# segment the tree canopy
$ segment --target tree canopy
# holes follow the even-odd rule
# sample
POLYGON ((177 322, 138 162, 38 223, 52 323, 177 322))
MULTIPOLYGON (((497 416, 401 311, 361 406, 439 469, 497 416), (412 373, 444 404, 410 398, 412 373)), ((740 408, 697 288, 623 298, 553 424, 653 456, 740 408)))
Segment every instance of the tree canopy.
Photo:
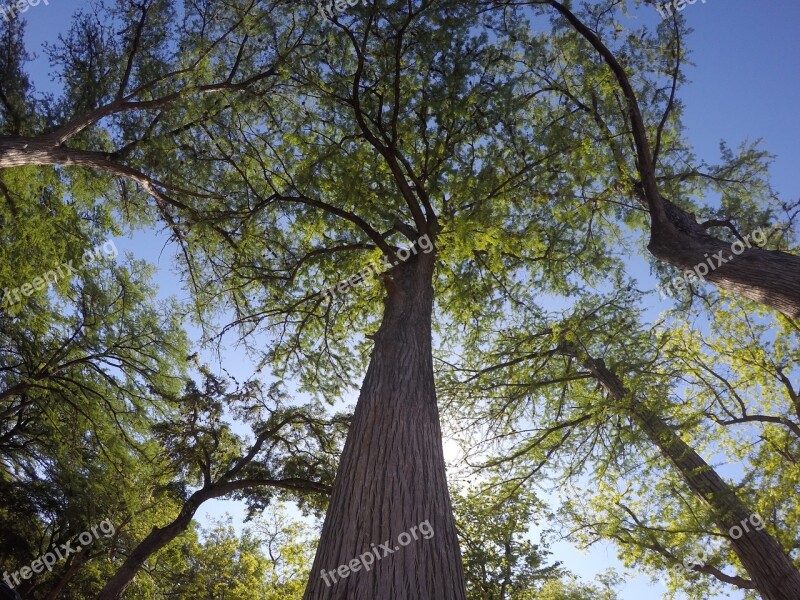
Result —
POLYGON ((214 1, 111 0, 79 6, 62 36, 45 46, 59 92, 38 93, 22 18, 0 22, 0 515, 0 564, 25 598, 418 598, 494 600, 616 598, 625 581, 616 572, 581 581, 550 547, 554 540, 613 544, 622 564, 694 599, 732 590, 753 599, 790 600, 799 595, 800 269, 796 203, 779 197, 769 181, 770 154, 758 144, 722 145, 718 164, 695 156, 682 118, 691 32, 678 11, 652 28, 634 19, 652 2, 390 0, 323 13, 318 5, 269 0, 214 1), (162 272, 112 242, 152 234, 165 241, 185 297, 165 298, 156 291, 162 272), (36 560, 107 518, 115 533, 37 573, 36 560), (197 524, 202 505, 213 499, 240 500, 249 523, 241 531, 226 521, 197 524), (662 288, 682 278, 660 315, 632 271, 636 260, 648 265, 662 288), (399 540, 425 521, 435 535, 395 545, 367 569, 362 557, 383 542, 399 540), (463 458, 458 470, 446 468, 442 430, 460 440, 463 458), (242 381, 228 374, 233 347, 253 365, 242 381))

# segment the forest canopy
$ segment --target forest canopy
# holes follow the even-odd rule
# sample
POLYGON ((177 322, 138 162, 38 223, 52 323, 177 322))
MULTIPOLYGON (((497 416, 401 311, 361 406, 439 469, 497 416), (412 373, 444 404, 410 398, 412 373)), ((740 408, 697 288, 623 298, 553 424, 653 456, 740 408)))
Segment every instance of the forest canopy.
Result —
POLYGON ((618 1, 388 0, 321 4, 268 0, 105 0, 75 3, 51 40, 34 49, 26 18, 55 19, 57 6, 25 0, 0 16, 0 563, 6 593, 36 600, 196 598, 562 600, 623 599, 633 577, 649 578, 664 598, 800 599, 800 260, 797 223, 800 203, 777 190, 770 173, 774 157, 764 142, 722 142, 717 158, 697 155, 686 119, 693 40, 686 2, 618 1), (561 553, 565 546, 612 548, 618 568, 590 574, 561 553), (206 515, 220 500, 234 515, 206 515))

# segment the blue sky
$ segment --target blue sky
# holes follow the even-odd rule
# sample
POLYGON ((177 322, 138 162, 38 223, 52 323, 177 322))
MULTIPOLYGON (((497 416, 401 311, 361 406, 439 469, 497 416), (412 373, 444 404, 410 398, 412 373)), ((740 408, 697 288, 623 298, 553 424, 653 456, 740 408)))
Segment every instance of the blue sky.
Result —
MULTIPOLYGON (((800 53, 800 1, 788 0, 699 0, 681 11, 694 32, 688 40, 695 66, 689 68, 688 75, 692 82, 683 91, 687 136, 700 158, 714 163, 719 157, 719 142, 724 139, 733 149, 746 140, 763 139, 765 148, 776 156, 772 171, 774 188, 787 200, 797 199, 800 194, 798 171, 800 124, 796 111, 800 105, 800 80, 798 76, 800 53)), ((28 22, 27 43, 29 49, 38 53, 43 42, 52 42, 68 25, 74 10, 89 3, 85 0, 44 0, 38 6, 30 8, 24 16, 28 22)), ((141 233, 130 239, 116 240, 117 246, 157 265, 160 270, 157 280, 163 295, 175 294, 185 297, 173 272, 173 249, 163 247, 163 237, 155 233, 141 233)), ((566 543, 555 545, 555 558, 580 575, 588 579, 610 566, 619 566, 612 546, 597 546, 588 554, 578 552, 566 543)), ((650 586, 644 577, 639 577, 627 583, 621 596, 626 600, 658 597, 663 588, 650 586)), ((44 91, 55 89, 48 76, 49 69, 43 57, 33 63, 32 72, 37 89, 44 91)), ((247 378, 250 364, 231 348, 226 355, 225 367, 238 377, 247 378)), ((640 264, 632 265, 632 274, 640 278, 643 286, 655 287, 643 258, 640 264)), ((204 514, 220 515, 226 509, 238 516, 239 509, 229 502, 203 506, 204 514)), ((654 7, 643 7, 638 14, 644 22, 655 25, 660 18, 654 7)), ((743 598, 734 592, 728 598, 743 598)))

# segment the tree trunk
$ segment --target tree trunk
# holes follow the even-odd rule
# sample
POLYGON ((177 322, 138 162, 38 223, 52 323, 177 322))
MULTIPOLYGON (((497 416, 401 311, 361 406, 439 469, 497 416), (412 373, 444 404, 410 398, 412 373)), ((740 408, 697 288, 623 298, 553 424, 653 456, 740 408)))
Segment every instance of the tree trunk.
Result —
POLYGON ((703 277, 720 289, 770 307, 789 316, 800 318, 800 256, 739 243, 732 250, 732 244, 709 235, 692 215, 664 199, 664 205, 668 219, 668 223, 659 223, 655 219, 651 225, 651 237, 648 248, 653 256, 688 272, 698 269, 703 271, 702 264, 708 265, 709 259, 713 268, 703 277))
POLYGON ((154 527, 144 540, 139 543, 99 593, 96 600, 118 600, 130 584, 147 559, 182 533, 187 529, 196 511, 203 502, 195 498, 197 492, 185 503, 178 517, 166 526, 162 528, 154 527))
MULTIPOLYGON (((57 581, 53 587, 44 598, 44 600, 58 600, 61 596, 63 590, 85 564, 87 560, 84 552, 84 556, 78 555, 75 560, 71 562, 66 570, 57 581)), ((23 599, 36 589, 33 587, 28 590, 26 590, 21 587, 18 591, 23 599)))
POLYGON ((269 486, 287 490, 327 492, 327 487, 312 481, 295 478, 286 478, 282 479, 244 479, 232 481, 225 481, 209 484, 193 493, 185 502, 178 516, 164 528, 154 527, 148 536, 137 545, 97 596, 96 600, 118 600, 130 584, 147 559, 164 547, 188 528, 196 512, 203 503, 211 499, 223 497, 235 492, 262 486, 269 486))
MULTIPOLYGON (((656 177, 656 160, 652 151, 637 97, 625 69, 596 33, 576 16, 561 0, 544 0, 564 17, 597 51, 612 71, 626 102, 626 117, 630 122, 632 139, 636 153, 636 164, 640 179, 639 199, 650 212, 651 221, 649 250, 653 256, 689 272, 723 250, 725 258, 729 257, 731 245, 709 235, 694 218, 661 195, 656 177)), ((719 288, 754 301, 796 318, 800 316, 800 257, 781 252, 758 249, 748 249, 729 263, 720 266, 708 275, 707 279, 719 288)))
POLYGON ((141 184, 152 184, 152 181, 137 170, 127 167, 114 159, 113 154, 102 152, 71 149, 58 144, 57 140, 50 136, 44 135, 35 137, 18 137, 0 136, 0 169, 24 166, 43 166, 48 165, 75 166, 99 169, 115 176, 128 178, 141 184))
POLYGON ((676 468, 692 491, 711 508, 716 524, 727 538, 764 600, 798 600, 800 596, 800 572, 775 539, 765 529, 757 530, 749 520, 753 512, 749 510, 725 481, 687 444, 674 431, 661 417, 631 395, 616 375, 608 369, 602 360, 590 358, 583 363, 616 401, 628 404, 632 413, 651 442, 657 446, 663 455, 676 468), (731 534, 735 526, 743 534, 737 539, 731 534))
POLYGON ((375 344, 341 459, 304 600, 465 600, 463 568, 446 478, 438 410, 433 377, 431 324, 433 300, 432 278, 436 253, 419 255, 392 270, 391 277, 385 277, 387 292, 382 324, 374 337, 375 344), (426 540, 416 527, 427 521, 433 534, 426 540), (417 536, 402 547, 398 536, 414 532, 417 536), (341 564, 349 567, 337 572, 341 564))

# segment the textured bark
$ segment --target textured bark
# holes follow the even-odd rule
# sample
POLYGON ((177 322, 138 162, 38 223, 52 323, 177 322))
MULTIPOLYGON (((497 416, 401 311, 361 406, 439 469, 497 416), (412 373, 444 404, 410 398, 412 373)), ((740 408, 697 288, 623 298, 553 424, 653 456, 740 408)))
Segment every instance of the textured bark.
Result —
POLYGON ((738 497, 733 489, 659 416, 630 394, 616 375, 608 369, 602 360, 589 358, 584 364, 614 399, 622 403, 628 403, 630 410, 651 442, 657 446, 664 457, 676 468, 692 491, 711 508, 716 524, 728 539, 732 547, 750 576, 755 587, 765 600, 800 600, 800 572, 775 539, 765 529, 757 530, 747 521, 753 514, 738 497), (738 527, 743 533, 737 540, 729 534, 733 527, 738 527), (748 531, 742 526, 742 522, 748 522, 748 531))
POLYGON ((714 267, 703 277, 720 289, 770 307, 795 318, 800 318, 800 257, 779 251, 762 249, 755 246, 748 248, 744 245, 736 248, 737 256, 731 244, 710 236, 691 214, 664 200, 668 221, 667 225, 654 221, 651 226, 651 237, 648 249, 657 258, 686 271, 690 271, 711 259, 714 267), (728 262, 718 265, 719 261, 716 257, 720 257, 728 262))
POLYGON ((434 384, 431 345, 431 323, 433 299, 432 278, 435 253, 419 255, 395 269, 386 280, 387 293, 382 324, 374 338, 375 344, 345 445, 304 600, 465 600, 463 569, 446 479, 440 424, 434 384), (343 579, 335 571, 387 541, 394 552, 375 560, 368 572, 362 568, 343 579), (428 520, 434 533, 430 539, 420 538, 401 548, 397 536, 428 520), (321 570, 334 573, 325 583, 321 570))

